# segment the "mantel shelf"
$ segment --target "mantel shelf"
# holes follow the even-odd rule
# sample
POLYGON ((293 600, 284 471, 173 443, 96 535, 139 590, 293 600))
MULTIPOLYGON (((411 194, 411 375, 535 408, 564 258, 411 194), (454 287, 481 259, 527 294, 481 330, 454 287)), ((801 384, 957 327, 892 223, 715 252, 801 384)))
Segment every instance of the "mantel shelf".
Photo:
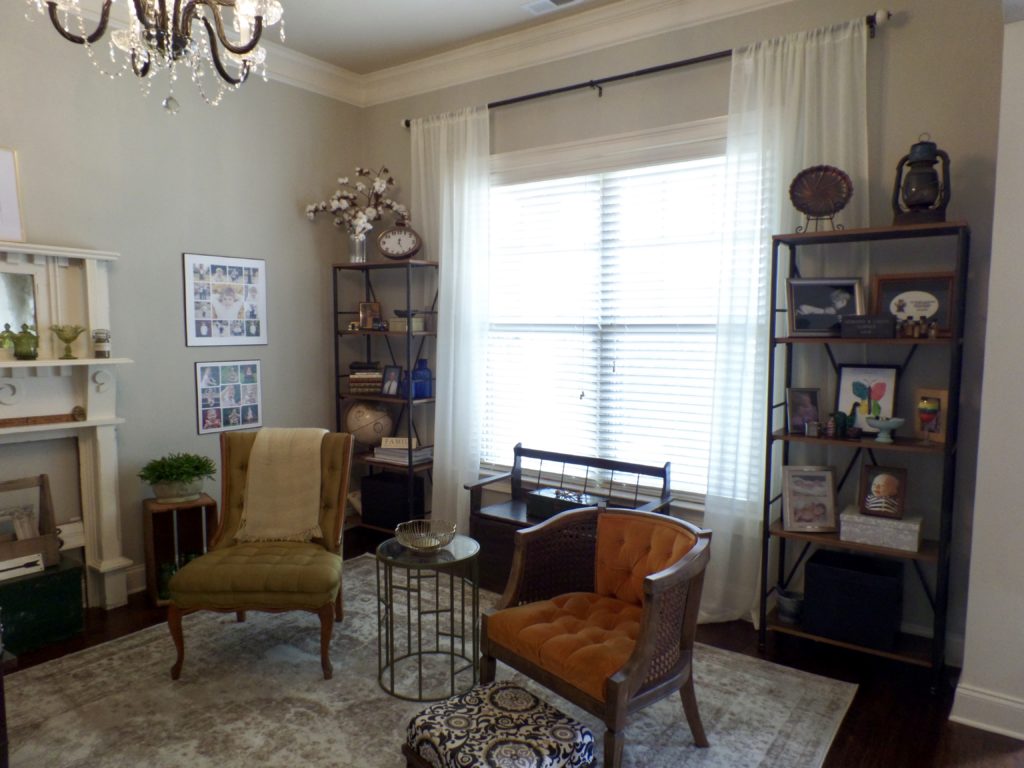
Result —
POLYGON ((58 246, 26 243, 0 240, 0 253, 19 254, 77 259, 87 259, 103 261, 113 261, 118 259, 119 253, 58 246))
POLYGON ((72 430, 76 431, 106 426, 118 425, 124 423, 125 419, 118 417, 99 419, 88 419, 80 421, 68 421, 4 428, 0 428, 0 441, 9 436, 23 435, 72 430))
POLYGON ((0 373, 4 368, 17 369, 50 368, 56 368, 80 366, 96 366, 132 364, 134 360, 127 358, 89 358, 61 359, 14 360, 0 360, 0 373))

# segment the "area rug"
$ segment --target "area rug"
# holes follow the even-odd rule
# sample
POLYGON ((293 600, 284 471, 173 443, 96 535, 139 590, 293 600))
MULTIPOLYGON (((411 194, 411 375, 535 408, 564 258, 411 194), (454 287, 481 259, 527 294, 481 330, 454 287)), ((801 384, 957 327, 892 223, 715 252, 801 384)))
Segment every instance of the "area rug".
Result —
MULTIPOLYGON (((392 698, 377 685, 376 561, 369 555, 345 563, 345 620, 336 627, 332 643, 333 679, 325 682, 320 673, 318 619, 310 614, 251 614, 245 623, 236 623, 233 615, 194 614, 185 618, 186 657, 181 679, 174 683, 168 674, 175 653, 165 624, 7 676, 5 692, 13 768, 155 768, 306 767, 399 768, 405 765, 400 753, 407 723, 424 705, 392 698)), ((700 644, 695 655, 696 693, 711 748, 694 748, 677 696, 666 699, 640 712, 627 728, 624 766, 655 768, 774 766, 820 767, 857 687, 700 644)), ((514 679, 593 729, 599 752, 604 728, 596 719, 499 665, 499 677, 514 679)))

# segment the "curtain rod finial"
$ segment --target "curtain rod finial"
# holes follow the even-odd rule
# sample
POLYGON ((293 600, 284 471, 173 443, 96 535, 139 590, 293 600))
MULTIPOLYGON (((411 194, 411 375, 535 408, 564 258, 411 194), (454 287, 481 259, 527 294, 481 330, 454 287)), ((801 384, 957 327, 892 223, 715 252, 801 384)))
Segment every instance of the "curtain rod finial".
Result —
POLYGON ((875 34, 876 28, 892 18, 892 13, 885 9, 879 9, 865 17, 870 30, 870 36, 874 38, 875 34))

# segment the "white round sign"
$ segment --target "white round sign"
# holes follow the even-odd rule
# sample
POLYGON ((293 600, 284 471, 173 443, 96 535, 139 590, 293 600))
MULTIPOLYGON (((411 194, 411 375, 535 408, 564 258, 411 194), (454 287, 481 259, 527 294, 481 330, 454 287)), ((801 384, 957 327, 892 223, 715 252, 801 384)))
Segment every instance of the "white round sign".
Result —
POLYGON ((903 292, 894 297, 889 304, 889 312, 900 319, 925 317, 930 319, 938 312, 940 303, 936 296, 926 291, 913 290, 903 292))

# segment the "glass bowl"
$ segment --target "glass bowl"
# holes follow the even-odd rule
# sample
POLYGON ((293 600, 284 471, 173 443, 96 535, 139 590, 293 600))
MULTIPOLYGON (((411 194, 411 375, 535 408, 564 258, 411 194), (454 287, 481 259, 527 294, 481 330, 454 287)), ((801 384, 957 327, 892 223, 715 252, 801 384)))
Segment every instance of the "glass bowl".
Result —
POLYGON ((456 525, 450 522, 438 520, 412 520, 398 524, 395 530, 396 538, 401 545, 417 551, 427 552, 439 549, 450 543, 455 535, 456 525))

